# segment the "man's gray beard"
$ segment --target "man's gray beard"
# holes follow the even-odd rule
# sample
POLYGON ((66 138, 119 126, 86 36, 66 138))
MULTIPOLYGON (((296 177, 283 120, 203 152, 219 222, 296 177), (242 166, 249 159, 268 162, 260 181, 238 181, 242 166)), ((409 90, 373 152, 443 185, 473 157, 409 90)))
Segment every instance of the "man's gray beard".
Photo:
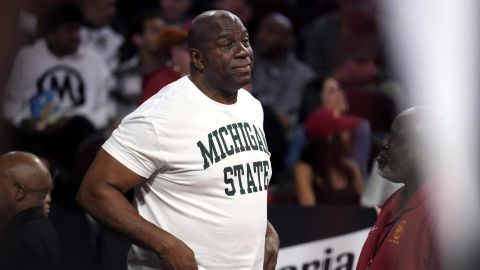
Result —
POLYGON ((392 169, 389 165, 391 164, 389 164, 383 169, 379 169, 379 175, 384 178, 391 182, 396 183, 403 183, 406 181, 408 181, 407 177, 409 177, 411 169, 410 164, 409 166, 407 162, 398 162, 400 163, 396 165, 396 169, 392 169))

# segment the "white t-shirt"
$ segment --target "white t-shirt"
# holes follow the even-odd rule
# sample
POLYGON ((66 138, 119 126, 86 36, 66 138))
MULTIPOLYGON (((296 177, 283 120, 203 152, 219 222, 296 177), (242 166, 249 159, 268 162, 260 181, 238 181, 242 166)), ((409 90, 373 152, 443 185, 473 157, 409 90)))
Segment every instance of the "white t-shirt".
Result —
POLYGON ((94 50, 80 46, 76 53, 59 58, 48 50, 45 40, 41 39, 32 45, 24 47, 17 55, 6 90, 3 115, 7 119, 16 125, 20 124, 22 120, 32 117, 31 106, 31 99, 41 92, 52 91, 56 92, 58 96, 58 115, 65 116, 80 115, 86 117, 97 128, 104 127, 107 123, 108 119, 112 117, 114 112, 114 106, 109 97, 109 88, 112 83, 112 77, 105 63, 94 50))
MULTIPOLYGON (((271 174, 270 156, 263 131, 263 112, 259 102, 243 89, 239 89, 237 102, 232 105, 220 104, 207 97, 186 76, 168 85, 126 117, 103 146, 104 149, 129 169, 148 180, 135 188, 135 205, 142 217, 172 234, 187 244, 194 251, 199 269, 262 269, 267 218, 267 189, 271 174)), ((129 269, 159 269, 157 255, 133 245, 129 255, 129 269)))

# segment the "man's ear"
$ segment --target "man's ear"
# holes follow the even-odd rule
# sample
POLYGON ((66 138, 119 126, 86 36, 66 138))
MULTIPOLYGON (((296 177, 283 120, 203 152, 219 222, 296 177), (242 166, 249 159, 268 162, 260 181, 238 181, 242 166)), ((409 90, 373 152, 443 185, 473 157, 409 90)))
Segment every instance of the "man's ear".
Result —
POLYGON ((189 52, 191 61, 195 67, 199 72, 203 72, 204 68, 203 55, 198 49, 195 49, 191 48, 189 52))
POLYGON ((20 201, 24 199, 26 196, 27 191, 25 187, 24 186, 20 184, 16 184, 15 187, 16 188, 15 193, 15 199, 16 201, 20 201))

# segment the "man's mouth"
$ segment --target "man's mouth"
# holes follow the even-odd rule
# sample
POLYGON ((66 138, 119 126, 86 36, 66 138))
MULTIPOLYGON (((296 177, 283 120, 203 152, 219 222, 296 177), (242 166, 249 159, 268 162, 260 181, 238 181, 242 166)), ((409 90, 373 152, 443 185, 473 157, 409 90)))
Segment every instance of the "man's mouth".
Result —
POLYGON ((381 167, 381 165, 385 165, 388 161, 388 159, 385 154, 386 153, 381 152, 380 153, 377 157, 377 161, 381 167))
POLYGON ((251 65, 249 64, 245 64, 247 65, 242 65, 233 67, 233 70, 243 73, 250 72, 251 70, 251 65))

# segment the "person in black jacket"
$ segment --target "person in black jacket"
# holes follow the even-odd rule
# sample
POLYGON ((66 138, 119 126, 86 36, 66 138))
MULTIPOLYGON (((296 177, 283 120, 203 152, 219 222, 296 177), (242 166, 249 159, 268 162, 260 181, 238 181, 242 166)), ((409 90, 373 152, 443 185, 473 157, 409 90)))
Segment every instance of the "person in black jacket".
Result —
POLYGON ((37 156, 24 152, 10 152, 0 157, 0 269, 11 270, 44 269, 53 270, 60 269, 60 251, 57 233, 54 226, 46 216, 42 208, 45 200, 53 187, 53 181, 49 171, 37 156))

